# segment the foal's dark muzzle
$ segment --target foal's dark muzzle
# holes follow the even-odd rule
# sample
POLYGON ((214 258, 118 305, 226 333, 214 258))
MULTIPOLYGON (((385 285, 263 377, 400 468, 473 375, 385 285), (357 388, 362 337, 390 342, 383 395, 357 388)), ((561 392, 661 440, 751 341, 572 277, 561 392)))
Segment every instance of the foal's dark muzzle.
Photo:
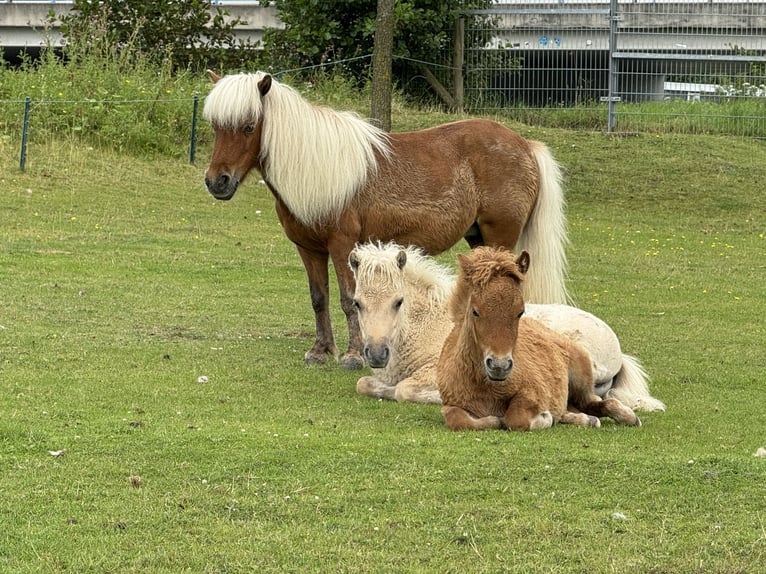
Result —
POLYGON ((370 345, 372 344, 365 344, 363 351, 364 357, 368 364, 372 368, 385 368, 389 362, 390 356, 390 351, 388 345, 384 344, 370 345))
POLYGON ((506 380, 510 374, 513 366, 513 361, 511 357, 496 357, 489 354, 485 359, 484 363, 485 373, 490 380, 494 382, 502 382, 506 380))
POLYGON ((219 200, 229 200, 234 196, 239 184, 239 178, 230 175, 226 173, 222 173, 213 178, 205 176, 205 184, 209 193, 219 200))

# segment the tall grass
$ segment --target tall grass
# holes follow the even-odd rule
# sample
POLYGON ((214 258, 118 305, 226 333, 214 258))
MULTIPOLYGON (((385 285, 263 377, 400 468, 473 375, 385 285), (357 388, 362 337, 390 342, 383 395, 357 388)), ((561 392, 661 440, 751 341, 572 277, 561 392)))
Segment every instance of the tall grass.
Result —
POLYGON ((85 144, 103 146, 125 153, 147 156, 162 155, 178 157, 187 148, 191 132, 194 95, 202 96, 210 80, 184 71, 173 71, 152 66, 142 59, 126 62, 116 55, 105 58, 90 56, 69 60, 46 48, 39 60, 26 62, 19 67, 13 68, 7 65, 0 67, 0 135, 7 138, 21 136, 25 97, 32 99, 29 136, 32 141, 42 142, 55 138, 76 138, 85 144))

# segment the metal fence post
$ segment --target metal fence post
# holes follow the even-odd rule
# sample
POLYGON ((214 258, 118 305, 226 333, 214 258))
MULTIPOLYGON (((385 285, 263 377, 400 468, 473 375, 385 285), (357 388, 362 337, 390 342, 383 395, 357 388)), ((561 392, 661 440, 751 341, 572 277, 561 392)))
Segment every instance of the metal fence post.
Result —
POLYGON ((28 95, 25 99, 25 104, 23 122, 21 148, 19 168, 23 172, 25 169, 27 149, 28 131, 29 116, 31 105, 31 99, 28 95))
POLYGON ((616 44, 617 40, 617 28, 619 19, 617 0, 610 0, 609 29, 609 73, 608 102, 608 124, 607 129, 608 133, 612 133, 616 126, 616 104, 621 100, 617 94, 619 89, 618 82, 618 77, 617 62, 614 55, 617 50, 616 44))
POLYGON ((198 109, 199 99, 198 94, 195 94, 193 98, 193 108, 192 121, 190 141, 190 145, 189 160, 190 164, 194 164, 195 160, 196 150, 196 128, 198 109))

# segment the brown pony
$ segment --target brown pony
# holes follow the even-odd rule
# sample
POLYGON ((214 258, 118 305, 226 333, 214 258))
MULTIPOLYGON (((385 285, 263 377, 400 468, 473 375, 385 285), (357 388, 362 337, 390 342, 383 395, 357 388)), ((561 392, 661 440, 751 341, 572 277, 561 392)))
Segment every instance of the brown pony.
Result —
POLYGON ((590 355, 582 347, 533 319, 522 318, 524 307, 521 285, 529 267, 530 255, 524 251, 517 257, 502 248, 480 247, 465 255, 459 255, 460 273, 449 303, 450 314, 454 325, 444 344, 437 367, 437 378, 443 405, 442 410, 446 425, 452 430, 506 428, 514 430, 530 430, 547 428, 558 422, 583 426, 600 426, 599 417, 607 416, 622 424, 638 426, 640 421, 633 411, 614 398, 602 399, 595 394, 590 355))
POLYGON ((354 279, 346 261, 354 245, 371 239, 417 245, 430 255, 446 251, 463 236, 471 246, 498 245, 512 249, 517 243, 535 256, 537 264, 525 283, 528 300, 544 303, 563 303, 566 299, 564 284, 566 231, 560 169, 544 143, 527 140, 497 122, 473 118, 414 132, 387 134, 356 115, 310 104, 295 90, 274 80, 270 75, 260 72, 219 77, 211 73, 215 85, 205 100, 204 113, 215 131, 215 146, 204 178, 208 190, 216 199, 229 200, 252 168, 259 171, 276 201, 276 212, 287 236, 295 244, 307 272, 312 306, 315 311, 317 339, 305 356, 306 363, 324 363, 327 355, 338 355, 330 323, 328 262, 332 260, 340 289, 340 301, 348 323, 350 345, 340 364, 345 368, 363 367, 361 336, 353 303, 354 279))

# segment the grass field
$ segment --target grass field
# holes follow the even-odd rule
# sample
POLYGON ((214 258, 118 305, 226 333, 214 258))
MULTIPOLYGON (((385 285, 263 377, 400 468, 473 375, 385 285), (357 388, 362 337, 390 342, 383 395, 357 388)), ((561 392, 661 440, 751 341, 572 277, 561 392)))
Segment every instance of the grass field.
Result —
MULTIPOLYGON (((728 137, 641 136, 621 139, 598 134, 516 127, 523 135, 546 141, 566 170, 570 229, 570 290, 579 305, 607 320, 620 336, 624 351, 640 358, 651 375, 653 394, 668 404, 667 412, 644 414, 641 429, 604 424, 600 430, 560 427, 534 433, 451 433, 444 428, 438 406, 382 402, 355 395, 356 374, 332 366, 305 368, 301 357, 313 341, 313 317, 300 260, 278 225, 269 194, 254 176, 229 203, 216 202, 203 190, 202 175, 210 150, 200 150, 197 167, 175 160, 147 160, 55 141, 32 145, 25 174, 18 171, 15 143, 0 142, 0 572, 551 572, 756 573, 766 564, 766 459, 753 456, 766 442, 766 237, 766 148, 761 144, 728 137)), ((398 130, 445 121, 442 115, 399 112, 394 122, 398 130)), ((339 346, 346 340, 337 302, 333 301, 339 346)))

